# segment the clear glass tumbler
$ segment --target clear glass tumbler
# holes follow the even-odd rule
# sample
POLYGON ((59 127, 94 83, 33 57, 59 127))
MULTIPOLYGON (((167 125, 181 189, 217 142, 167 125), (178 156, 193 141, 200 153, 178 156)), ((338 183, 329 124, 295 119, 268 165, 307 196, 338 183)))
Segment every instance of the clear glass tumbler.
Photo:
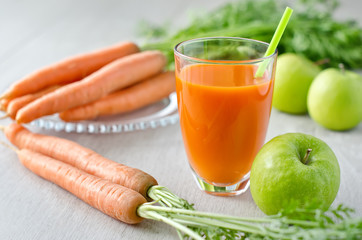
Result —
POLYGON ((189 164, 200 188, 210 194, 227 196, 240 194, 246 191, 249 185, 249 176, 252 163, 257 153, 264 143, 270 116, 277 51, 269 56, 263 57, 269 44, 249 39, 225 37, 216 37, 214 38, 203 38, 190 40, 179 43, 174 49, 175 61, 176 87, 181 130, 189 164), (262 76, 256 78, 256 71, 262 64, 264 69, 262 76))

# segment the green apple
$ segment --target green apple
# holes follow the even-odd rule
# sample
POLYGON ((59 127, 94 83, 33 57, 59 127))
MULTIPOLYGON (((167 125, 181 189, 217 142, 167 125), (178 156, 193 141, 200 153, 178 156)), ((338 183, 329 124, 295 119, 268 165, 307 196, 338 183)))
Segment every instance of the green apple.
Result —
POLYGON ((258 153, 252 165, 250 179, 250 188, 253 199, 259 208, 265 213, 269 215, 277 213, 291 202, 297 202, 301 205, 317 201, 323 207, 329 207, 336 197, 340 183, 340 170, 338 162, 334 153, 326 143, 319 139, 310 135, 299 133, 288 133, 274 138, 264 145, 258 153))
POLYGON ((277 62, 273 99, 272 106, 281 111, 293 114, 305 114, 307 111, 307 95, 309 87, 313 80, 321 70, 319 67, 309 60, 301 56, 291 53, 286 53, 279 56, 277 62))
POLYGON ((307 99, 308 109, 310 115, 313 120, 325 127, 332 130, 347 130, 357 126, 362 119, 362 77, 358 74, 350 71, 346 71, 343 69, 335 69, 331 68, 323 71, 317 76, 310 87, 307 99))

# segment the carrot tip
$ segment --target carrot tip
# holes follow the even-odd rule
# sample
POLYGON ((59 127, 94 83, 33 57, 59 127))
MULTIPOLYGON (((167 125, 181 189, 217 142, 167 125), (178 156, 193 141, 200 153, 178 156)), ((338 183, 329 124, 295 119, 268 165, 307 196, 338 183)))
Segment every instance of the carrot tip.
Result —
POLYGON ((0 95, 0 100, 4 99, 8 97, 8 94, 4 93, 5 94, 0 95))
POLYGON ((10 115, 6 114, 2 116, 1 115, 0 120, 8 118, 9 116, 10 115))
POLYGON ((6 147, 16 152, 17 154, 19 152, 19 148, 18 150, 17 148, 6 143, 2 141, 0 141, 0 145, 1 144, 6 147))

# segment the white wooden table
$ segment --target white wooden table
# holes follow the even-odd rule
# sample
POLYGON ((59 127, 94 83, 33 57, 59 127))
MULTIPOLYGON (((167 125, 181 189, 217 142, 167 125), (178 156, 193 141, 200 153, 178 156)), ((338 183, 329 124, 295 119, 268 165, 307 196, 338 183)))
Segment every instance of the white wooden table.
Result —
MULTIPOLYGON (((38 68, 68 56, 105 46, 124 40, 139 41, 135 33, 136 26, 142 18, 159 24, 170 18, 176 26, 180 26, 186 22, 188 8, 211 9, 221 4, 221 1, 210 1, 192 0, 165 1, 161 0, 145 1, 126 1, 108 0, 98 1, 76 0, 48 0, 26 1, 0 0, 0 88, 1 92, 14 81, 38 68)), ((0 146, 0 239, 177 239, 176 232, 165 224, 147 220, 135 226, 126 225, 105 215, 53 184, 34 175, 20 164, 15 153, 0 146)), ((161 128, 128 133, 103 135, 73 134, 33 129, 35 131, 70 139, 90 148, 111 159, 143 170, 154 176, 160 184, 169 187, 173 192, 195 204, 197 209, 211 212, 253 217, 264 215, 254 203, 249 191, 237 197, 216 197, 205 194, 198 189, 188 167, 178 124, 161 128)), ((338 157, 341 169, 341 186, 334 204, 344 203, 356 209, 356 216, 362 216, 362 124, 351 131, 343 132, 333 132, 320 127, 307 116, 292 116, 273 110, 266 140, 287 132, 301 132, 311 134, 326 141, 338 157)), ((362 25, 362 3, 358 0, 345 0, 337 14, 338 18, 356 18, 362 25)), ((4 125, 9 122, 3 119, 0 124, 4 125)), ((1 134, 0 141, 6 140, 1 134)))

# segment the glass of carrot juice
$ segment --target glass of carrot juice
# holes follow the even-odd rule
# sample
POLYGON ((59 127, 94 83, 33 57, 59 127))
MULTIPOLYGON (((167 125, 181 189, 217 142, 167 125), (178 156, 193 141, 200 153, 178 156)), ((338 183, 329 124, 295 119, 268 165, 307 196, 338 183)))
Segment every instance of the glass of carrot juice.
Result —
POLYGON ((252 163, 257 153, 264 143, 270 115, 277 53, 264 57, 269 44, 255 40, 229 37, 212 37, 189 40, 180 43, 174 48, 175 62, 176 88, 181 130, 189 164, 200 188, 210 194, 226 196, 237 195, 246 191, 249 185, 249 175, 252 163), (256 77, 256 73, 259 66, 264 67, 260 77, 256 77))

